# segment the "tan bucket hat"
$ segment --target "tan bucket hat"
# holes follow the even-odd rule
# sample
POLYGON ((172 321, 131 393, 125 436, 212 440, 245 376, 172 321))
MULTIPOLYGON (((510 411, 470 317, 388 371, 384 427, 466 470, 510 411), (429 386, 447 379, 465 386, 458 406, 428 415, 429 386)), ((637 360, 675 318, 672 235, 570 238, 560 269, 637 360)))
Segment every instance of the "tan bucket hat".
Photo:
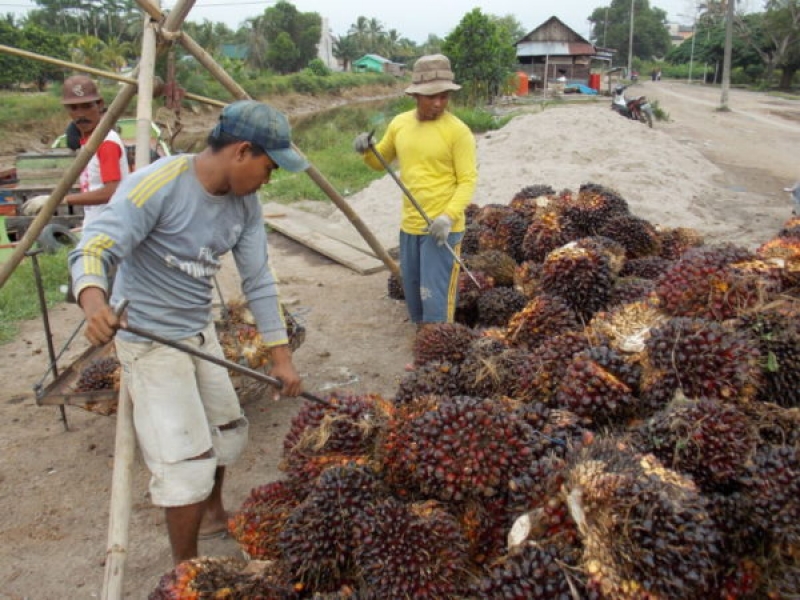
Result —
POLYGON ((421 56, 414 65, 412 73, 412 85, 405 89, 406 94, 434 95, 447 91, 455 91, 461 89, 461 86, 454 83, 454 75, 451 68, 450 60, 442 54, 421 56))

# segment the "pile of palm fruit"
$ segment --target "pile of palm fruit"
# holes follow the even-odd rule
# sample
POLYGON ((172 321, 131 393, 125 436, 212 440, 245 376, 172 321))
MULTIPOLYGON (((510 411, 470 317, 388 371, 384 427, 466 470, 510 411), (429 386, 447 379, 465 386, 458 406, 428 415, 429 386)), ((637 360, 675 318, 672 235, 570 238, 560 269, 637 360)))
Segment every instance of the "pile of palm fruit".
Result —
POLYGON ((587 183, 575 194, 538 186, 525 187, 506 205, 470 206, 463 258, 480 285, 461 273, 457 323, 430 326, 419 333, 414 346, 415 369, 401 379, 395 396, 333 394, 329 399, 336 409, 307 402, 293 421, 283 446, 283 479, 256 487, 228 525, 248 558, 265 562, 256 574, 216 568, 212 585, 198 562, 165 574, 150 598, 483 599, 797 599, 800 578, 800 219, 789 220, 778 234, 753 252, 732 244, 706 245, 696 230, 658 227, 630 213, 626 201, 611 190, 587 183), (241 595, 237 587, 262 585, 260 596, 241 595))

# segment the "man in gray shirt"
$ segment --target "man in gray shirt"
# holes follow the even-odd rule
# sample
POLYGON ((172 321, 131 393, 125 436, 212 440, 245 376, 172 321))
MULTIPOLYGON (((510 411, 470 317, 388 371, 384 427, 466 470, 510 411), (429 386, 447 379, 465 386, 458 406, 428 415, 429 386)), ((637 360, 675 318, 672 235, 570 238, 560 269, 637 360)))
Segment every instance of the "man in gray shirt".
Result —
MULTIPOLYGON (((121 324, 111 307, 125 297, 131 303, 124 318, 129 324, 223 357, 212 319, 212 276, 221 269, 221 256, 231 250, 242 280, 242 288, 265 343, 271 347, 271 375, 283 382, 282 393, 293 397, 302 393, 302 381, 294 367, 276 282, 269 265, 266 233, 257 192, 276 168, 304 171, 309 165, 292 147, 290 127, 284 115, 264 103, 241 100, 225 107, 208 138, 208 147, 199 154, 166 157, 127 178, 94 221, 84 229, 81 242, 69 257, 74 293, 87 318, 86 337, 95 346, 111 341, 121 324), (108 272, 119 264, 110 305, 108 299, 108 272)), ((164 507, 174 563, 197 556, 198 535, 225 531, 227 517, 221 500, 225 466, 234 462, 245 448, 248 427, 226 369, 169 347, 142 339, 123 329, 116 337, 116 351, 123 368, 123 381, 131 393, 135 428, 141 451, 151 473, 150 490, 153 503, 164 507)))

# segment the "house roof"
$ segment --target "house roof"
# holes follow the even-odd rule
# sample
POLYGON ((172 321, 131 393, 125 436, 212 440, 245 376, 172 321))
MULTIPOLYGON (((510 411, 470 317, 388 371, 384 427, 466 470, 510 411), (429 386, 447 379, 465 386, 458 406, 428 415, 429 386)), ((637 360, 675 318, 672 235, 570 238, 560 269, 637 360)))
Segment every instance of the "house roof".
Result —
POLYGON ((556 17, 554 15, 523 37, 515 44, 517 56, 539 56, 548 55, 565 56, 570 55, 591 56, 596 54, 596 47, 556 17))
POLYGON ((371 60, 375 62, 382 63, 391 63, 390 60, 380 56, 376 54, 367 54, 355 61, 357 63, 366 60, 371 60))

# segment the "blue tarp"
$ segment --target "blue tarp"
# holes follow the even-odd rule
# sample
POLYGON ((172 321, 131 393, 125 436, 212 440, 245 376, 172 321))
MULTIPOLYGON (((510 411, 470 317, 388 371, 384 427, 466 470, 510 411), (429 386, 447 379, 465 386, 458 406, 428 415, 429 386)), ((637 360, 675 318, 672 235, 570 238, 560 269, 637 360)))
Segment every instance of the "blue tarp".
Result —
POLYGON ((576 89, 582 94, 595 95, 599 92, 594 89, 582 84, 568 84, 565 88, 576 89))

